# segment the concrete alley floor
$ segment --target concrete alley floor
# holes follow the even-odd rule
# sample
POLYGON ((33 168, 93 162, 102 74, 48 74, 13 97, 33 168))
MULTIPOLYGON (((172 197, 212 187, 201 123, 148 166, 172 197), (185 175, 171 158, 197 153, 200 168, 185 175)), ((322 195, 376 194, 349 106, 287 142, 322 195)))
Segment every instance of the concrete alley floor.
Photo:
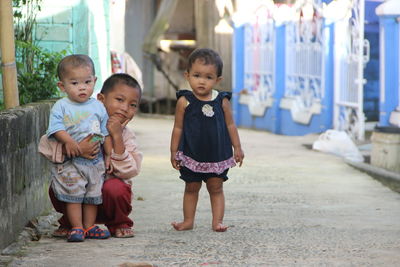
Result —
POLYGON ((124 263, 146 262, 156 266, 368 266, 400 266, 400 194, 392 191, 374 179, 344 163, 340 158, 308 149, 305 145, 311 145, 318 135, 292 137, 275 135, 262 131, 239 129, 246 160, 241 168, 234 167, 229 174, 230 179, 224 184, 226 203, 225 223, 230 226, 226 233, 215 233, 211 231, 211 214, 208 194, 204 185, 201 191, 194 230, 183 232, 173 230, 169 222, 182 219, 182 200, 184 184, 169 163, 169 142, 173 121, 172 117, 156 117, 140 116, 129 125, 135 130, 144 155, 143 169, 140 175, 134 179, 134 214, 136 237, 128 239, 88 240, 82 243, 68 243, 64 240, 52 238, 47 234, 38 241, 30 243, 21 256, 15 257, 10 266, 117 266, 124 263))

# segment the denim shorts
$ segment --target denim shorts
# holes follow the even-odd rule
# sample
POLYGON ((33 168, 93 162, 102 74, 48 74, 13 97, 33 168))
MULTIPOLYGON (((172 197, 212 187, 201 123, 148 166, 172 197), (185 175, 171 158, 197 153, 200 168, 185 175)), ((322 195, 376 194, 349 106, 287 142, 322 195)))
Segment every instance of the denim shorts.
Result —
POLYGON ((224 181, 228 180, 227 174, 229 170, 229 168, 220 174, 212 173, 206 173, 194 172, 189 169, 185 167, 181 167, 179 171, 180 171, 180 178, 186 182, 199 182, 203 181, 206 182, 208 178, 212 178, 214 177, 223 179, 224 181))
POLYGON ((57 199, 64 202, 73 203, 81 203, 98 205, 102 203, 102 194, 101 192, 104 180, 105 170, 104 161, 100 161, 93 164, 84 164, 77 160, 69 160, 61 164, 53 164, 51 171, 52 181, 51 185, 57 199))

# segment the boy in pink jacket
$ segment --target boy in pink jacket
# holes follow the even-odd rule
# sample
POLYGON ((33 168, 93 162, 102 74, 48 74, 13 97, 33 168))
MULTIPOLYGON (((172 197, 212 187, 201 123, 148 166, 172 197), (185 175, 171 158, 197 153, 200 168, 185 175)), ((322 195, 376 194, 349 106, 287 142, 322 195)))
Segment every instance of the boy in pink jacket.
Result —
MULTIPOLYGON (((103 202, 99 207, 96 220, 97 223, 104 223, 114 237, 125 238, 134 236, 133 228, 133 221, 128 217, 133 208, 131 204, 132 198, 131 183, 130 179, 138 174, 140 170, 143 157, 137 146, 135 134, 125 126, 133 118, 137 111, 140 102, 141 94, 141 90, 140 86, 136 80, 127 74, 118 73, 111 76, 104 82, 101 92, 97 97, 104 105, 109 116, 107 124, 107 129, 112 139, 113 147, 111 158, 111 168, 103 184, 102 193, 103 202)), ((66 160, 65 151, 62 144, 56 141, 47 139, 45 134, 41 139, 39 145, 39 152, 48 159, 54 163, 62 163, 66 160)), ((51 187, 49 188, 49 196, 56 211, 64 214, 59 220, 60 226, 53 234, 53 236, 60 237, 66 237, 71 226, 66 215, 66 204, 56 198, 51 187)), ((82 157, 90 159, 94 158, 99 151, 100 147, 99 141, 92 142, 92 136, 88 135, 79 145, 82 157)))

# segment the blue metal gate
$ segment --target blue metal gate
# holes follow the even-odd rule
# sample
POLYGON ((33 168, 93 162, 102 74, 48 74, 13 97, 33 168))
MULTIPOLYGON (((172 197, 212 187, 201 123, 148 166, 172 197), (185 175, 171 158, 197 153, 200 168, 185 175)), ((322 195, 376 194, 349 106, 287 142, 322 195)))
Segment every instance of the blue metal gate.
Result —
POLYGON ((364 127, 362 87, 363 81, 363 68, 367 58, 363 53, 366 47, 363 36, 363 0, 347 1, 331 1, 326 5, 324 0, 298 0, 295 5, 261 5, 254 14, 253 18, 244 25, 238 25, 235 29, 235 46, 234 55, 235 61, 234 92, 238 99, 234 101, 236 113, 235 118, 238 125, 270 130, 275 133, 289 135, 302 135, 310 133, 318 133, 333 128, 349 132, 354 138, 363 139, 364 127), (344 3, 348 6, 339 6, 344 3), (238 67, 243 64, 243 68, 238 67))

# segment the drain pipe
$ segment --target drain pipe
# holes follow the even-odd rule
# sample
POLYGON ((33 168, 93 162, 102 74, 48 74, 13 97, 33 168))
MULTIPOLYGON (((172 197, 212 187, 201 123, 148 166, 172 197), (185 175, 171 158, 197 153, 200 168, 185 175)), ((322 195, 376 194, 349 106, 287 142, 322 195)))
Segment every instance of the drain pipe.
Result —
POLYGON ((14 36, 13 19, 12 0, 0 0, 0 39, 1 59, 2 77, 3 83, 4 103, 6 109, 15 107, 19 105, 19 99, 17 81, 17 74, 15 58, 15 49, 14 36))

